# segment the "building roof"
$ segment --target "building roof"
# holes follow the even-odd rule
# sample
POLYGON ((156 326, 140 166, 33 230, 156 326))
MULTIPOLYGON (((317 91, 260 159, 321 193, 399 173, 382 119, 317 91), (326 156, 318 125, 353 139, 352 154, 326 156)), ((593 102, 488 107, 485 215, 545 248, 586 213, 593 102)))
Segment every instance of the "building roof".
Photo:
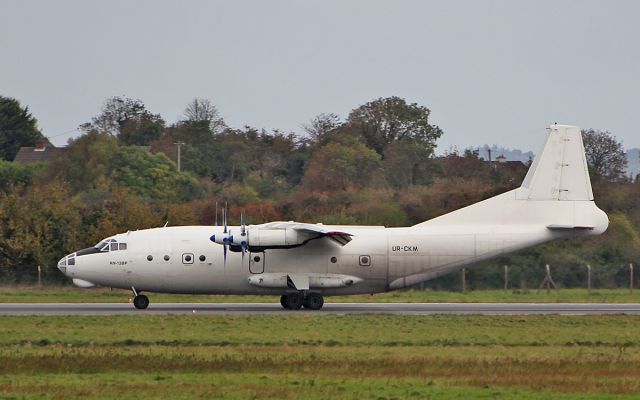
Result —
POLYGON ((42 147, 21 147, 18 152, 13 162, 24 164, 29 164, 39 162, 47 162, 52 160, 62 149, 57 147, 49 146, 42 147))

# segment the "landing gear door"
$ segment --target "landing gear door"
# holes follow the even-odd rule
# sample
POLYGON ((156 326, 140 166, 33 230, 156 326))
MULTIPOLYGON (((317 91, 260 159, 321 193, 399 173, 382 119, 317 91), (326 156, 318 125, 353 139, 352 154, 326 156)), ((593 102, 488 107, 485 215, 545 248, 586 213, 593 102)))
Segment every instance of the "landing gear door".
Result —
POLYGON ((255 274, 260 274, 264 272, 265 254, 264 252, 258 252, 256 253, 249 253, 249 269, 250 273, 255 274))

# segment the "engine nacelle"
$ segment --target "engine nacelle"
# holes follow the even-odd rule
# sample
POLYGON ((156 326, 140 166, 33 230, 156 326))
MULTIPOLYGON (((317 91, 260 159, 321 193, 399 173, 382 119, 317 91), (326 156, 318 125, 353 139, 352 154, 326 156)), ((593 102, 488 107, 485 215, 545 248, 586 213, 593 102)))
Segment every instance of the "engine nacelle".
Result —
POLYGON ((256 227, 251 227, 247 229, 247 243, 250 248, 272 248, 297 246, 303 244, 306 240, 310 239, 310 235, 302 233, 294 229, 289 228, 285 229, 268 229, 256 227))
POLYGON ((302 246, 311 240, 324 237, 328 237, 343 246, 347 244, 351 239, 351 234, 339 231, 329 230, 319 225, 305 224, 290 222, 275 222, 268 224, 225 228, 226 232, 217 232, 209 238, 211 241, 229 248, 232 251, 246 251, 259 252, 268 249, 287 249, 302 246))

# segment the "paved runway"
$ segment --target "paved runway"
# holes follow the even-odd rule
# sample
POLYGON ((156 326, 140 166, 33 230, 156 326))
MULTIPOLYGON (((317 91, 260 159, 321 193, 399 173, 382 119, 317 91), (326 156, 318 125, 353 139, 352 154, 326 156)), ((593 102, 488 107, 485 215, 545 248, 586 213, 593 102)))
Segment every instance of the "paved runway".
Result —
POLYGON ((303 314, 338 314, 387 314, 412 315, 457 314, 508 315, 554 314, 569 315, 640 314, 640 304, 579 304, 557 303, 546 304, 522 303, 514 304, 496 303, 328 303, 319 311, 310 311, 306 310, 294 311, 283 310, 279 304, 273 303, 158 303, 152 303, 147 310, 136 310, 132 304, 118 303, 0 303, 0 316, 15 315, 121 315, 177 314, 234 315, 269 314, 280 315, 303 314))

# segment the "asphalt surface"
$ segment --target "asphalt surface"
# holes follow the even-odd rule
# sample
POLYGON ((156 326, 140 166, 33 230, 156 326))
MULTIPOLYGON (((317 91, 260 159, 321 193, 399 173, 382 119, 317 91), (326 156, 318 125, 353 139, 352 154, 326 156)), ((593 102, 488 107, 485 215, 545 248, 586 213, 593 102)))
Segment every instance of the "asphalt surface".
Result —
POLYGON ((575 315, 640 314, 640 304, 619 304, 531 303, 508 304, 504 303, 328 303, 319 311, 302 310, 298 311, 284 310, 279 304, 273 303, 153 303, 145 310, 136 310, 132 304, 122 303, 0 303, 0 316, 17 315, 142 315, 194 314, 215 315, 241 315, 264 314, 286 315, 295 314, 386 314, 409 315, 458 314, 503 315, 523 315, 546 314, 575 315))

